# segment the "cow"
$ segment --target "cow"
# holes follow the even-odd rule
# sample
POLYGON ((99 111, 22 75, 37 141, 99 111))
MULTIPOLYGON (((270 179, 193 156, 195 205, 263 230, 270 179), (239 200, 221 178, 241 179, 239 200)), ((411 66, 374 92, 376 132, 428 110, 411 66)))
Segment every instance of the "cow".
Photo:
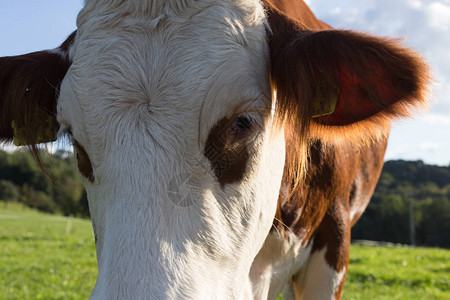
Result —
POLYGON ((346 30, 337 30, 317 19, 304 2, 296 0, 87 0, 77 18, 77 28, 59 48, 0 59, 0 137, 3 142, 27 145, 36 151, 36 144, 50 141, 67 134, 73 143, 77 166, 87 192, 97 252, 98 277, 90 299, 274 299, 281 291, 286 299, 337 299, 341 297, 349 260, 350 230, 365 209, 380 175, 391 119, 410 115, 412 110, 425 104, 430 77, 428 68, 419 55, 403 46, 399 41, 346 30))

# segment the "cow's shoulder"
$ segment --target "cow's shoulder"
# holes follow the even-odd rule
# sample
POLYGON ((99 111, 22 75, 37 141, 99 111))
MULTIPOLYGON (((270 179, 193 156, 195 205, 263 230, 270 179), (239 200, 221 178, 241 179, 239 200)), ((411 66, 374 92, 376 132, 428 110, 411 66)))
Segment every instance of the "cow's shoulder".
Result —
MULTIPOLYGON (((317 139, 312 142, 309 151, 307 171, 304 180, 297 184, 289 177, 287 172, 284 174, 279 198, 277 215, 273 224, 279 229, 294 233, 303 243, 307 244, 324 224, 327 217, 337 222, 341 220, 345 221, 349 228, 357 221, 367 205, 374 190, 382 169, 384 155, 387 143, 387 137, 382 137, 376 141, 357 145, 352 143, 340 144, 326 143, 317 139)), ((315 247, 322 248, 323 244, 315 247)), ((288 160, 285 165, 290 165, 288 160)))
POLYGON ((318 276, 329 276, 336 282, 328 287, 333 293, 342 291, 348 260, 351 227, 361 215, 369 201, 381 172, 387 138, 381 138, 375 142, 362 145, 326 144, 319 140, 311 142, 308 161, 308 170, 304 181, 297 185, 285 175, 280 195, 278 212, 271 230, 262 248, 254 260, 250 274, 254 287, 254 291, 271 299, 276 297, 278 293, 292 292, 292 284, 295 280, 298 286, 303 286, 318 276), (316 267, 326 271, 326 275, 314 272, 316 267))

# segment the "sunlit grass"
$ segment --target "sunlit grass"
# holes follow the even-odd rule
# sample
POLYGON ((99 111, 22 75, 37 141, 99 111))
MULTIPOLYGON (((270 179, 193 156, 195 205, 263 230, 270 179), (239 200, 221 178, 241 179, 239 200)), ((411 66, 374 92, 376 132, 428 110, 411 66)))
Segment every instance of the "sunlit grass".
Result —
POLYGON ((351 249, 349 271, 346 284, 344 291, 344 299, 441 299, 450 299, 450 251, 441 249, 429 248, 391 248, 353 245, 351 249))
MULTIPOLYGON (((343 300, 359 299, 363 300, 382 299, 388 300, 395 299, 411 300, 450 299, 450 250, 427 248, 395 248, 353 245, 351 249, 349 269, 343 295, 343 300)), ((283 300, 281 294, 276 300, 283 300)))
POLYGON ((0 299, 88 299, 95 282, 97 271, 96 267, 95 246, 90 221, 43 214, 22 208, 16 205, 9 204, 9 209, 5 210, 2 202, 0 205, 0 299))

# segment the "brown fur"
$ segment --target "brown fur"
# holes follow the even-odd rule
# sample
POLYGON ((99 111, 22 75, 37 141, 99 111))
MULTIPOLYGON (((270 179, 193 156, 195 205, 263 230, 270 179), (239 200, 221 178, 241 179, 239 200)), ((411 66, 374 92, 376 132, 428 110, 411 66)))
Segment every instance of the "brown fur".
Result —
POLYGON ((242 180, 247 169, 247 164, 249 156, 246 143, 234 137, 233 129, 233 119, 223 118, 210 130, 204 150, 204 154, 210 162, 216 176, 223 189, 226 184, 237 182, 242 180))
MULTIPOLYGON (((303 1, 291 0, 265 0, 271 33, 269 40, 272 65, 271 77, 273 86, 277 93, 276 115, 280 124, 284 124, 286 135, 286 160, 277 213, 274 224, 280 230, 287 228, 296 234, 305 245, 313 241, 312 252, 326 248, 325 260, 338 272, 348 265, 351 226, 356 222, 360 215, 350 219, 350 212, 353 207, 363 208, 368 204, 381 172, 391 117, 408 116, 411 109, 425 104, 426 87, 430 80, 428 68, 417 54, 401 46, 397 40, 376 37, 351 31, 335 30, 315 17, 303 1), (313 99, 319 96, 326 100, 337 95, 338 99, 336 109, 331 115, 313 118, 313 99)), ((339 299, 343 288, 343 281, 335 295, 339 299)))
MULTIPOLYGON (((56 103, 58 95, 58 88, 70 65, 67 55, 60 55, 59 53, 47 51, 42 51, 18 56, 0 58, 0 141, 10 142, 13 137, 12 121, 15 121, 18 127, 25 129, 24 134, 24 138, 28 144, 35 144, 36 138, 39 134, 41 120, 46 118, 40 114, 50 115, 54 117, 56 123, 56 103)), ((75 34, 74 32, 58 49, 63 53, 67 53, 68 49, 73 41, 75 34)))
POLYGON ((76 34, 75 30, 58 49, 62 53, 43 51, 17 56, 0 58, 0 142, 12 142, 13 134, 12 121, 20 129, 22 141, 30 148, 32 154, 45 174, 53 181, 50 177, 42 163, 36 143, 37 137, 48 124, 44 122, 50 117, 52 121, 53 134, 55 138, 60 125, 56 121, 56 104, 59 86, 65 75, 70 65, 67 54, 76 34))
POLYGON ((87 178, 91 183, 94 183, 95 179, 91 162, 89 156, 81 145, 77 141, 73 139, 73 144, 76 155, 78 168, 81 174, 87 178))
MULTIPOLYGON (((315 27, 306 27, 305 23, 294 19, 288 19, 275 8, 269 7, 269 21, 272 31, 269 42, 271 52, 272 68, 271 74, 274 87, 277 91, 277 115, 281 122, 285 122, 293 128, 297 145, 293 161, 295 165, 292 176, 297 173, 304 162, 306 142, 309 136, 318 137, 324 141, 352 141, 356 143, 366 143, 386 135, 391 117, 408 116, 411 109, 424 104, 427 84, 430 78, 427 67, 416 53, 400 46, 397 41, 375 37, 350 31, 329 30, 324 23, 310 21, 313 17, 308 9, 306 20, 315 27), (312 99, 317 97, 328 98, 338 96, 336 111, 330 115, 311 119, 314 112, 312 99)), ((299 13, 298 20, 306 14, 299 13)))

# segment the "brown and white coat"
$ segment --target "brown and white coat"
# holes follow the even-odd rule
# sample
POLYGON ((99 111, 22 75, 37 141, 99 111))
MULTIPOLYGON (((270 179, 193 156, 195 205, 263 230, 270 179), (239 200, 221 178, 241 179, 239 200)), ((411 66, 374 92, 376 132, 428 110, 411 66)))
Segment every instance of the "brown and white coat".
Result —
POLYGON ((349 259, 350 229, 365 209, 381 172, 391 118, 409 115, 410 109, 423 104, 429 78, 427 67, 417 54, 403 47, 398 41, 350 31, 336 30, 317 19, 303 1, 283 0, 277 1, 237 0, 231 1, 87 0, 77 19, 77 30, 57 49, 0 59, 0 140, 32 145, 54 139, 56 130, 72 137, 79 170, 86 188, 96 242, 99 273, 91 299, 191 298, 196 299, 273 299, 282 291, 285 298, 310 299, 340 298, 349 259))

